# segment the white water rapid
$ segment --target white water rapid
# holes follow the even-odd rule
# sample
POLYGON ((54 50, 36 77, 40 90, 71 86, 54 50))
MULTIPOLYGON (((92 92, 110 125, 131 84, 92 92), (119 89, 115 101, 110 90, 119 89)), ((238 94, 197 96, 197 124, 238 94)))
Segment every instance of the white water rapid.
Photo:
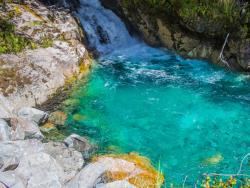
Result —
POLYGON ((123 47, 127 47, 136 43, 136 40, 131 37, 128 32, 126 28, 124 23, 110 10, 103 8, 99 0, 80 0, 81 5, 78 10, 77 14, 84 29, 87 35, 89 46, 97 51, 102 54, 108 53, 114 51, 112 50, 118 49, 123 47))

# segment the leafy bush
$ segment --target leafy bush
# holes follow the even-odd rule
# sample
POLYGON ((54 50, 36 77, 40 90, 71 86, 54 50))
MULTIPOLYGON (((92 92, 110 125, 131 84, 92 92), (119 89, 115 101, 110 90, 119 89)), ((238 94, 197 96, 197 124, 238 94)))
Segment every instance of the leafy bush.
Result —
POLYGON ((137 7, 133 9, 139 8, 147 13, 154 13, 153 16, 161 17, 166 18, 170 15, 188 26, 188 28, 195 28, 198 23, 206 23, 208 27, 212 29, 210 29, 212 32, 214 26, 224 37, 225 33, 229 32, 233 29, 238 28, 240 24, 241 16, 240 14, 241 10, 239 6, 236 2, 236 0, 122 0, 123 6, 130 8, 137 7))
POLYGON ((6 19, 0 18, 0 54, 3 53, 16 53, 21 51, 25 48, 29 46, 29 47, 33 47, 32 41, 26 38, 15 33, 15 26, 6 19))
POLYGON ((228 178, 224 179, 218 176, 212 177, 207 176, 202 182, 200 186, 204 188, 249 188, 250 186, 250 180, 248 178, 242 179, 241 180, 236 178, 232 176, 228 178))

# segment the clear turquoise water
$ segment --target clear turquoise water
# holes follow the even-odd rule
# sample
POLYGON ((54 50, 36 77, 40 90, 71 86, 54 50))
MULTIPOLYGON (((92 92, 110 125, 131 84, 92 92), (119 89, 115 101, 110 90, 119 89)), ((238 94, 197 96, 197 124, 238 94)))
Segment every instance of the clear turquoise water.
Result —
MULTIPOLYGON (((68 123, 69 131, 89 137, 99 144, 102 152, 108 152, 111 146, 116 146, 120 152, 137 152, 150 158, 156 167, 159 163, 166 176, 167 182, 181 183, 186 175, 188 175, 187 184, 192 184, 205 172, 235 173, 238 169, 240 161, 244 155, 250 151, 250 80, 249 76, 230 72, 203 61, 193 60, 186 60, 169 52, 152 48, 140 44, 125 50, 116 51, 97 60, 97 64, 85 83, 80 84, 73 93, 70 99, 71 103, 65 106, 65 110, 69 115, 68 123), (220 153, 224 159, 216 165, 203 165, 202 160, 220 153), (72 117, 77 114, 83 116, 77 120, 72 117)), ((249 167, 245 164, 242 173, 249 173, 249 167)))

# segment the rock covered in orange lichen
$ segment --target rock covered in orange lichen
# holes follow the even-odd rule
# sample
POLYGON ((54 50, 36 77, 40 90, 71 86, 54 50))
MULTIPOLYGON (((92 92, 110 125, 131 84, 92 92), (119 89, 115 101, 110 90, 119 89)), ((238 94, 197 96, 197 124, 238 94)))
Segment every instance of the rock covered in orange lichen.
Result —
POLYGON ((115 154, 96 157, 92 160, 97 161, 99 161, 107 157, 115 159, 120 159, 128 162, 134 164, 135 168, 133 171, 126 171, 123 169, 127 167, 121 166, 116 168, 116 170, 111 171, 111 170, 106 172, 106 176, 109 181, 125 180, 139 188, 156 188, 161 187, 164 181, 164 177, 162 173, 158 172, 151 164, 149 160, 145 157, 139 155, 135 153, 132 153, 128 154, 123 154, 115 155, 115 154))

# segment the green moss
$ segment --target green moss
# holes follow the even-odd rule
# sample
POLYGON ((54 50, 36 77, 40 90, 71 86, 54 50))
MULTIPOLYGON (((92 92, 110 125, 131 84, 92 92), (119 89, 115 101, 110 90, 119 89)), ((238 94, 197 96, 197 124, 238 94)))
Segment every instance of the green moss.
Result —
POLYGON ((47 48, 52 46, 53 45, 53 41, 52 38, 48 37, 44 37, 41 42, 40 45, 42 48, 47 48))
POLYGON ((225 34, 234 30, 238 30, 241 26, 242 17, 241 12, 241 8, 237 4, 235 0, 122 0, 123 6, 129 9, 141 9, 144 13, 161 18, 166 19, 170 16, 175 19, 174 20, 184 24, 189 29, 198 30, 200 24, 204 25, 204 33, 208 34, 212 33, 212 35, 225 36, 225 34))
POLYGON ((30 39, 24 37, 15 33, 15 26, 10 22, 6 19, 4 19, 0 18, 0 54, 3 53, 17 53, 21 51, 27 47, 34 47, 30 39))
POLYGON ((211 176, 213 177, 206 176, 202 181, 200 187, 209 188, 238 188, 236 187, 243 188, 249 188, 250 186, 250 180, 247 178, 237 178, 232 176, 228 178, 224 178, 220 176, 211 176))

